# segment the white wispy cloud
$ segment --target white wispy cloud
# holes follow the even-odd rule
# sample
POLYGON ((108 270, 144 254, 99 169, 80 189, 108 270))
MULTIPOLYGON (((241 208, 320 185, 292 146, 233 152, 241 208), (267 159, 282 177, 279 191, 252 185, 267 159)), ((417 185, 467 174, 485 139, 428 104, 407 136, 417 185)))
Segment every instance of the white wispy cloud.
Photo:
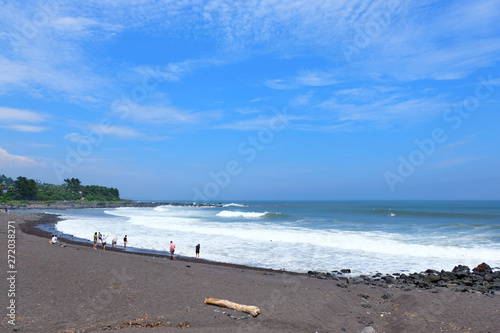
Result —
POLYGON ((41 122, 45 121, 45 116, 37 112, 32 111, 23 109, 12 108, 6 107, 0 107, 0 120, 3 122, 16 122, 20 121, 27 122, 41 122))
POLYGON ((325 72, 305 70, 299 72, 296 76, 290 78, 276 79, 266 79, 263 84, 272 89, 284 90, 285 89, 296 89, 304 87, 318 87, 334 85, 340 82, 332 77, 334 76, 331 73, 325 72))
POLYGON ((369 127, 385 127, 392 126, 396 124, 403 124, 408 125, 433 119, 441 115, 451 104, 442 96, 412 96, 402 92, 394 92, 384 93, 380 87, 374 88, 367 88, 345 89, 341 90, 330 99, 321 102, 318 107, 328 112, 325 116, 332 121, 355 123, 361 123, 369 127))
POLYGON ((11 125, 7 127, 16 131, 32 133, 37 133, 46 131, 48 129, 45 127, 40 126, 24 125, 11 125))
POLYGON ((37 166, 38 164, 36 161, 28 157, 10 154, 4 149, 0 148, 0 166, 3 167, 28 167, 37 166))
POLYGON ((47 127, 38 125, 33 125, 33 123, 42 123, 47 120, 47 116, 43 114, 29 110, 13 108, 5 107, 0 107, 0 125, 1 127, 20 132, 33 133, 37 133, 45 131, 48 129, 47 127))
POLYGON ((462 78, 466 76, 479 68, 493 65, 500 54, 500 42, 493 32, 499 33, 500 28, 496 23, 500 14, 500 4, 493 0, 483 0, 468 4, 454 2, 448 3, 437 10, 425 3, 419 4, 415 3, 406 15, 400 17, 400 25, 392 25, 388 27, 390 33, 384 34, 384 38, 362 53, 367 58, 362 60, 357 64, 362 71, 383 73, 392 75, 400 80, 416 80, 423 79, 450 80, 462 78))
POLYGON ((0 57, 0 93, 7 93, 19 91, 38 98, 43 97, 49 97, 77 103, 82 102, 87 103, 92 100, 88 96, 102 96, 102 88, 109 82, 91 62, 84 47, 85 43, 99 39, 106 38, 104 32, 115 33, 118 28, 105 22, 100 23, 94 18, 61 16, 63 12, 67 10, 67 4, 63 4, 54 2, 51 7, 48 3, 35 1, 24 7, 14 4, 4 5, 0 26, 5 32, 0 40, 0 44, 5 47, 0 57))
POLYGON ((480 134, 476 134, 472 135, 469 135, 463 139, 440 147, 441 150, 449 150, 472 143, 476 140, 479 135, 480 134))
POLYGON ((96 131, 100 130, 104 133, 103 134, 112 136, 125 139, 136 138, 143 136, 136 130, 136 129, 128 127, 120 126, 111 126, 103 127, 100 125, 95 125, 90 128, 96 131))
POLYGON ((197 116, 190 112, 184 111, 172 106, 140 106, 140 107, 133 109, 130 114, 130 119, 139 122, 152 123, 171 124, 194 123, 198 121, 197 116))
POLYGON ((106 31, 109 33, 119 32, 119 31, 123 30, 123 26, 104 22, 99 22, 94 19, 83 17, 58 17, 50 22, 51 27, 61 32, 68 33, 89 34, 97 30, 102 31, 106 31))

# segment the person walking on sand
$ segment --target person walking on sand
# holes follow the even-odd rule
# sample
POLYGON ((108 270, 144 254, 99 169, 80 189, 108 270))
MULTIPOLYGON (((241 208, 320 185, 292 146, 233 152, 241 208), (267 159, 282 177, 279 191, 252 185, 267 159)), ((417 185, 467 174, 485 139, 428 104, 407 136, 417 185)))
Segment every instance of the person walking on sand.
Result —
POLYGON ((170 240, 170 248, 171 258, 169 259, 174 260, 175 260, 174 254, 175 250, 175 245, 172 240, 171 242, 170 240))
POLYGON ((200 244, 197 244, 195 248, 196 258, 199 259, 200 257, 200 244))
POLYGON ((93 249, 97 249, 97 244, 98 236, 96 231, 93 238, 94 243, 93 248, 93 249))
POLYGON ((103 245, 102 250, 105 250, 107 238, 109 235, 102 235, 102 243, 103 245))
POLYGON ((124 250, 126 250, 127 243, 128 239, 127 240, 127 236, 126 234, 123 240, 124 242, 124 250))

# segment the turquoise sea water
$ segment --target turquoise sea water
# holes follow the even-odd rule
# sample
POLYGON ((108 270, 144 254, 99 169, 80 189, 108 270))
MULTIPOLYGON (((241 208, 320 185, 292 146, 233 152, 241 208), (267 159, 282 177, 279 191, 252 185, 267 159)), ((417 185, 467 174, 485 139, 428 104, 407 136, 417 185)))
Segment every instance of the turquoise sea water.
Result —
POLYGON ((350 268, 354 274, 407 272, 422 271, 429 268, 451 270, 455 265, 462 264, 474 267, 484 261, 493 267, 500 267, 500 201, 339 201, 334 202, 243 202, 227 203, 222 207, 192 207, 162 206, 154 208, 87 209, 81 210, 51 211, 63 215, 65 219, 56 225, 57 232, 90 241, 96 231, 111 235, 109 241, 116 236, 121 247, 124 234, 128 234, 129 248, 166 252, 171 239, 177 244, 177 254, 193 257, 195 244, 201 243, 201 255, 204 259, 303 272, 310 270, 329 271, 350 268))

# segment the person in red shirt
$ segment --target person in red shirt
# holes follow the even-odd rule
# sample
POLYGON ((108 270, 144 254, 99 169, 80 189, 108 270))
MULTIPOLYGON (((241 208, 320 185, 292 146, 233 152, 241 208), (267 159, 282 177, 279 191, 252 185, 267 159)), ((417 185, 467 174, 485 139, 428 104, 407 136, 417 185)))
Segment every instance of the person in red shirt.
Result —
POLYGON ((175 250, 175 245, 172 240, 171 242, 170 240, 170 246, 171 260, 175 260, 174 254, 175 250))

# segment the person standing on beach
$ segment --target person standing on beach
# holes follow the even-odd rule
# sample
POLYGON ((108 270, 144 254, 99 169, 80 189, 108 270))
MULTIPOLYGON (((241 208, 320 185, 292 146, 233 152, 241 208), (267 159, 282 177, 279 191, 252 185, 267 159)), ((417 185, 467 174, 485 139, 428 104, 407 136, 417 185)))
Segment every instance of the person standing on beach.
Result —
POLYGON ((102 238, 102 243, 103 245, 102 250, 106 250, 105 249, 107 238, 109 235, 103 235, 102 238))
POLYGON ((126 234, 123 240, 124 240, 124 250, 126 250, 127 243, 128 239, 127 240, 127 236, 126 234))
POLYGON ((98 233, 98 242, 101 243, 102 243, 102 235, 99 231, 98 233))
POLYGON ((93 249, 97 249, 97 243, 98 237, 97 232, 95 232, 93 240, 94 240, 94 242, 93 249))
POLYGON ((170 246, 171 260, 175 260, 174 254, 175 250, 175 245, 172 240, 171 242, 170 240, 170 246))
POLYGON ((197 259, 201 258, 200 257, 200 244, 197 244, 195 248, 196 256, 197 259))
POLYGON ((115 248, 116 248, 117 241, 117 237, 114 237, 112 241, 112 247, 115 248))

